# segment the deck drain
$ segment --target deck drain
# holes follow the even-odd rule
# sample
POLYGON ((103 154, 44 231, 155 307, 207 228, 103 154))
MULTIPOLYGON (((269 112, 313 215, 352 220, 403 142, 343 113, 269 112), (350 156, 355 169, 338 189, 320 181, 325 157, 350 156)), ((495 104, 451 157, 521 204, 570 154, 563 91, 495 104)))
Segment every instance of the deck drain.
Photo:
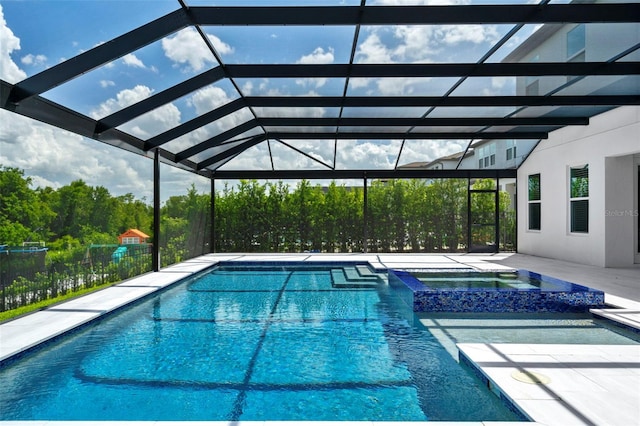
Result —
POLYGON ((518 381, 529 384, 547 384, 551 382, 550 378, 542 374, 530 371, 516 371, 511 374, 512 378, 518 381))

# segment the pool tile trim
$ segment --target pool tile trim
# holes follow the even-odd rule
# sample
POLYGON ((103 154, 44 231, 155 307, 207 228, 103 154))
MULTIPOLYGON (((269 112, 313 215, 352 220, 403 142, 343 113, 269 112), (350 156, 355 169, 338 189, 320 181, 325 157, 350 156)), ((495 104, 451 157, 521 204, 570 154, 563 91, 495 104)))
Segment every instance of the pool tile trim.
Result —
POLYGON ((510 271, 523 277, 543 280, 556 288, 517 289, 513 288, 504 289, 464 288, 432 288, 412 275, 412 269, 389 269, 389 283, 400 292, 401 297, 414 312, 488 312, 501 313, 505 312, 526 313, 551 312, 586 312, 594 308, 601 308, 605 306, 605 296, 604 292, 573 283, 525 270, 510 271))

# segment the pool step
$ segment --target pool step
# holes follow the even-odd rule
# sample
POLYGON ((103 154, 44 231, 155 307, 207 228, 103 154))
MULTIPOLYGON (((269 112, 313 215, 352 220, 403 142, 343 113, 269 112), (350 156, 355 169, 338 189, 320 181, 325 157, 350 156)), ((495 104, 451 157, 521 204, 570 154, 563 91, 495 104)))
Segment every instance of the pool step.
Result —
POLYGON ((332 283, 332 287, 337 288, 369 288, 376 287, 380 283, 376 278, 378 277, 364 277, 360 275, 354 267, 345 267, 341 268, 335 268, 331 269, 332 283))
POLYGON ((388 275, 386 272, 382 273, 375 272, 370 266, 366 265, 356 265, 355 268, 362 277, 367 277, 371 279, 376 280, 380 283, 388 283, 388 275))

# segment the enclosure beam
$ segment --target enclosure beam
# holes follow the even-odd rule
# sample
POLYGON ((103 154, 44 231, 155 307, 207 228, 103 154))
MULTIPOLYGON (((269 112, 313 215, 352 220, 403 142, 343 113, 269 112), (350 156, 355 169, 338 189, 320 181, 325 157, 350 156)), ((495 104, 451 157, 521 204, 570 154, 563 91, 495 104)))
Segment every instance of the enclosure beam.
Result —
POLYGON ((554 126, 577 125, 589 125, 589 118, 576 116, 549 117, 543 116, 541 117, 486 117, 424 118, 418 117, 414 118, 382 117, 350 117, 346 118, 332 117, 274 117, 262 118, 258 120, 261 125, 267 127, 273 126, 277 127, 292 126, 296 127, 319 126, 340 126, 373 127, 396 126, 402 127, 409 126, 432 126, 436 127, 445 126, 554 126))
POLYGON ((542 23, 638 22, 640 15, 640 5, 634 4, 574 4, 532 5, 511 5, 415 6, 305 6, 275 7, 271 6, 251 7, 218 7, 196 6, 188 8, 195 23, 203 26, 213 25, 324 25, 328 26, 345 25, 432 25, 542 23))
MULTIPOLYGON (((337 139, 344 140, 355 140, 359 139, 380 140, 404 139, 408 140, 433 139, 437 140, 454 139, 494 139, 498 140, 513 139, 548 139, 548 132, 542 131, 477 132, 409 132, 378 132, 374 131, 354 132, 305 132, 290 131, 286 132, 267 132, 267 138, 272 139, 297 140, 333 140, 337 139)), ((213 146, 222 143, 217 140, 226 140, 222 137, 216 137, 208 141, 189 150, 186 150, 182 153, 177 154, 178 159, 183 158, 187 158, 213 146)), ((226 139, 239 135, 229 131, 230 136, 226 139)))
POLYGON ((339 107, 343 105, 347 107, 461 107, 488 106, 573 106, 578 105, 595 106, 640 105, 640 95, 564 95, 562 96, 426 96, 277 96, 248 96, 244 98, 248 106, 253 107, 339 107))
POLYGON ((363 179, 366 175, 368 179, 406 179, 415 178, 428 179, 451 178, 517 178, 517 169, 473 169, 443 170, 400 168, 396 169, 338 170, 310 169, 288 170, 217 170, 213 173, 216 179, 332 179, 363 179))
POLYGON ((599 75, 640 75, 639 62, 631 61, 629 62, 541 62, 455 63, 418 63, 398 64, 394 63, 376 64, 253 64, 229 64, 224 67, 231 78, 348 78, 401 77, 405 78, 414 77, 487 77, 510 76, 576 76, 599 75))

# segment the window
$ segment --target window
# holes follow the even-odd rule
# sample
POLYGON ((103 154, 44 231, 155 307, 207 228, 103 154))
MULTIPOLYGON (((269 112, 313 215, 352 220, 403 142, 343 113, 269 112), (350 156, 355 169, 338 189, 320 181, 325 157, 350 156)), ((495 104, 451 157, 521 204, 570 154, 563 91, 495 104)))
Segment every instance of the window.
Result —
POLYGON ((541 202, 540 179, 540 174, 535 174, 533 175, 529 175, 528 180, 528 230, 541 230, 541 202))
POLYGON ((539 94, 539 80, 536 79, 536 80, 528 84, 527 85, 525 91, 526 89, 526 96, 538 96, 539 94))
POLYGON ((589 211, 589 180, 588 165, 583 166, 570 169, 570 226, 571 232, 580 233, 588 233, 589 211))
POLYGON ((506 153, 506 159, 507 161, 512 160, 516 158, 516 150, 515 141, 509 139, 506 143, 506 148, 507 146, 506 153))
POLYGON ((129 244, 139 244, 140 242, 140 238, 138 237, 124 237, 122 240, 122 244, 126 245, 129 244))
POLYGON ((584 53, 585 47, 585 41, 586 37, 585 26, 584 24, 580 24, 571 30, 567 34, 567 59, 571 59, 579 55, 584 53))
POLYGON ((479 159, 479 168, 487 168, 495 165, 496 159, 495 155, 496 153, 496 143, 492 143, 481 147, 477 148, 477 152, 479 159))

